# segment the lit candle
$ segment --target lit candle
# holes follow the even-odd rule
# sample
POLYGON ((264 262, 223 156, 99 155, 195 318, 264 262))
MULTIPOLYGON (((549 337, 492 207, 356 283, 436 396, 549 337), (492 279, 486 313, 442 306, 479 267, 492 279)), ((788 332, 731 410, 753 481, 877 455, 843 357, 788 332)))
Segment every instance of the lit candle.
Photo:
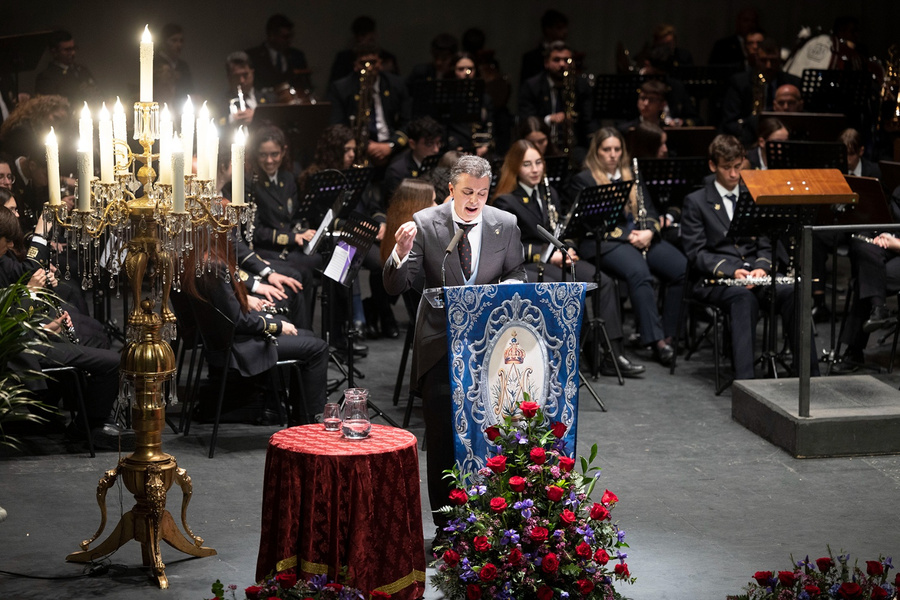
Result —
POLYGON ((173 189, 173 208, 174 212, 181 213, 185 212, 185 154, 182 148, 181 141, 177 136, 172 139, 172 153, 174 174, 173 189))
POLYGON ((209 179, 207 172, 208 166, 208 138, 209 110, 205 101, 200 110, 197 120, 196 138, 197 140, 197 178, 201 180, 209 179))
POLYGON ((212 181, 214 189, 216 181, 218 168, 217 167, 219 140, 216 127, 212 119, 209 124, 208 134, 209 138, 209 153, 208 160, 209 160, 207 169, 208 177, 212 181))
POLYGON ((232 167, 232 203, 236 206, 245 206, 244 173, 245 147, 245 136, 243 131, 243 127, 239 127, 235 135, 235 139, 231 149, 232 155, 231 159, 232 167))
MULTIPOLYGON (((186 175, 190 175, 193 169, 192 164, 194 132, 194 115, 193 108, 189 95, 183 109, 181 124, 182 148, 186 166, 186 175)), ((174 174, 178 174, 177 168, 174 174)))
POLYGON ((87 102, 85 102, 79 120, 79 145, 85 149, 88 155, 89 161, 89 174, 93 177, 93 120, 87 102))
POLYGON ((50 201, 50 205, 60 205, 61 201, 59 165, 58 143, 52 126, 45 142, 48 174, 48 178, 50 201))
POLYGON ((113 119, 114 152, 116 159, 116 170, 125 170, 128 160, 127 151, 119 151, 117 147, 119 143, 127 145, 127 135, 126 118, 123 106, 118 96, 115 106, 114 104, 113 119))
POLYGON ((101 179, 101 183, 114 183, 114 168, 113 151, 114 153, 112 123, 108 109, 103 102, 100 112, 99 132, 101 179))
POLYGON ((159 151, 159 183, 169 185, 173 184, 173 173, 171 145, 173 134, 173 123, 166 103, 164 106, 160 118, 159 151))
POLYGON ((140 102, 152 102, 153 92, 153 42, 148 26, 145 26, 140 45, 140 102))
POLYGON ((90 156, 85 146, 79 144, 77 152, 78 190, 78 195, 77 210, 86 212, 91 210, 91 185, 90 156))

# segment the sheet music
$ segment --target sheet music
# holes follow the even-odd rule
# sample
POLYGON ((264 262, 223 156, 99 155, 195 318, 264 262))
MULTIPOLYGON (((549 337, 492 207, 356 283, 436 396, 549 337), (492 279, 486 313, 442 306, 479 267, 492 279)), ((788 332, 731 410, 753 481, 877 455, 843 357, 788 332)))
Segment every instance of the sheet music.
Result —
POLYGON ((338 241, 334 248, 331 259, 323 274, 333 280, 339 283, 343 283, 356 250, 356 248, 347 244, 346 242, 338 241))
POLYGON ((315 252, 324 234, 328 229, 333 219, 333 213, 332 209, 328 209, 313 238, 305 245, 303 250, 306 255, 309 255, 315 252))

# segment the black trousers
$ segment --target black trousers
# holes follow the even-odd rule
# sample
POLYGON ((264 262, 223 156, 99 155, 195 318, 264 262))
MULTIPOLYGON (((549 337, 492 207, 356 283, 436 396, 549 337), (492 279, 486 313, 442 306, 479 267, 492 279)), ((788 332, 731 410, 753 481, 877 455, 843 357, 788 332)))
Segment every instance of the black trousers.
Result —
POLYGON ((455 460, 452 415, 452 403, 450 385, 449 368, 445 357, 424 374, 420 381, 420 388, 423 399, 423 411, 425 420, 426 458, 426 471, 429 502, 433 512, 448 504, 451 487, 447 480, 443 479, 444 471, 452 468, 455 460))
MULTIPOLYGON (((278 344, 277 348, 279 360, 299 360, 301 381, 295 381, 292 374, 291 386, 302 386, 304 405, 295 404, 291 407, 297 419, 304 419, 322 412, 326 402, 328 354, 326 342, 308 330, 298 330, 298 336, 282 335, 278 336, 278 344)), ((291 397, 298 398, 298 394, 292 393, 291 397)), ((296 387, 291 388, 296 391, 296 387)))

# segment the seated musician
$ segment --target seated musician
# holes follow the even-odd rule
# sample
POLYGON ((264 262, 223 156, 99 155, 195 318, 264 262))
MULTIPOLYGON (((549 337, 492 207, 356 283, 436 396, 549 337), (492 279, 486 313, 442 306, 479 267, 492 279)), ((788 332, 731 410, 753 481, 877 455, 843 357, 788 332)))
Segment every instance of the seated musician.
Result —
POLYGON ((757 139, 755 145, 748 150, 746 154, 747 163, 744 168, 759 170, 767 170, 766 142, 773 141, 785 141, 789 139, 789 132, 783 122, 776 118, 772 117, 768 117, 759 121, 757 128, 757 139))
POLYGON ((881 171, 879 165, 865 157, 865 148, 862 142, 862 138, 860 134, 856 129, 848 128, 841 133, 838 140, 846 146, 848 163, 846 173, 850 175, 881 179, 881 171))
POLYGON ((302 51, 291 46, 294 35, 294 23, 283 14, 274 14, 267 20, 265 31, 266 38, 262 44, 246 50, 247 55, 256 67, 259 87, 270 92, 280 84, 287 83, 306 96, 311 92, 312 85, 305 55, 302 51))
POLYGON ((773 112, 795 113, 803 111, 803 99, 799 88, 795 85, 789 83, 780 86, 776 89, 773 101, 773 112))
POLYGON ((356 49, 355 69, 353 73, 332 83, 328 93, 328 99, 332 106, 331 123, 348 125, 355 129, 362 128, 368 135, 368 142, 365 148, 358 149, 358 155, 367 157, 374 165, 385 166, 391 157, 406 148, 406 136, 402 130, 409 121, 411 105, 404 81, 398 76, 382 71, 378 46, 361 43, 356 49), (368 89, 370 114, 366 116, 359 111, 360 85, 372 86, 368 89), (367 63, 372 79, 361 77, 360 73, 367 63))
POLYGON ((635 119, 621 123, 616 127, 627 137, 628 133, 641 123, 651 123, 661 126, 667 125, 664 115, 667 111, 666 95, 666 85, 661 81, 652 78, 641 84, 637 99, 637 107, 640 115, 635 119))
MULTIPOLYGON (((660 225, 648 190, 641 184, 633 187, 628 201, 614 229, 606 234, 598 248, 582 244, 582 258, 591 259, 597 251, 601 256, 601 268, 609 274, 626 281, 637 319, 642 344, 652 347, 655 358, 663 365, 670 365, 674 359, 675 351, 671 344, 676 331, 683 291, 682 287, 687 264, 684 255, 671 244, 659 237, 660 225), (653 288, 654 275, 666 284, 663 316, 659 311, 653 288), (641 213, 641 204, 646 214, 641 213)), ((634 179, 622 134, 614 128, 604 127, 594 134, 585 162, 585 169, 573 178, 570 184, 570 196, 574 198, 584 189, 617 181, 634 179)))
POLYGON ((408 131, 408 148, 393 158, 385 172, 382 197, 386 204, 402 180, 406 178, 416 178, 421 174, 423 160, 440 152, 444 131, 443 127, 430 116, 423 116, 412 120, 409 124, 408 131))
MULTIPOLYGON (((569 270, 574 263, 574 279, 581 282, 594 282, 596 270, 590 263, 579 259, 573 240, 567 240, 571 248, 565 258, 560 250, 554 251, 545 263, 544 256, 549 244, 536 228, 540 225, 553 234, 565 218, 560 207, 560 199, 556 190, 545 181, 545 164, 542 156, 533 144, 525 140, 519 140, 513 143, 504 160, 492 205, 515 215, 520 231, 526 258, 525 268, 531 281, 556 281, 573 280, 569 270)), ((624 356, 622 341, 623 335, 618 301, 613 283, 609 277, 601 273, 598 288, 593 293, 600 293, 599 316, 605 321, 608 336, 613 347, 606 352, 601 368, 602 375, 617 375, 613 361, 617 361, 623 376, 634 377, 646 371, 644 366, 632 363, 624 356)))
MULTIPOLYGON (((465 121, 457 119, 450 120, 447 124, 447 146, 455 150, 474 154, 485 157, 490 149, 492 133, 490 129, 492 120, 492 110, 493 102, 486 90, 482 97, 478 118, 473 121, 465 121), (476 143, 475 134, 480 134, 488 139, 486 143, 480 140, 476 143)), ((461 51, 454 56, 453 71, 456 79, 474 79, 482 77, 473 55, 461 51)))
POLYGON ((229 86, 228 91, 227 105, 220 111, 220 115, 227 115, 227 122, 237 127, 241 125, 248 126, 252 123, 255 109, 260 104, 275 102, 274 94, 270 91, 264 92, 258 90, 255 81, 255 71, 252 61, 245 52, 232 52, 226 59, 226 74, 229 86))
MULTIPOLYGON (((772 268, 770 242, 763 236, 734 239, 727 234, 736 203, 746 189, 741 186, 741 165, 744 159, 744 148, 736 137, 719 134, 709 146, 709 168, 716 175, 703 188, 688 195, 685 199, 681 224, 683 246, 694 271, 701 280, 720 279, 742 280, 761 278, 776 274, 772 268)), ((754 360, 754 340, 760 307, 768 304, 769 294, 768 287, 757 285, 706 285, 701 281, 694 286, 693 296, 719 306, 729 314, 733 363, 736 379, 751 379, 755 377, 754 360)), ((775 301, 795 357, 799 348, 794 315, 794 285, 777 284, 775 301)), ((819 372, 814 339, 811 343, 811 373, 816 376, 819 372)))

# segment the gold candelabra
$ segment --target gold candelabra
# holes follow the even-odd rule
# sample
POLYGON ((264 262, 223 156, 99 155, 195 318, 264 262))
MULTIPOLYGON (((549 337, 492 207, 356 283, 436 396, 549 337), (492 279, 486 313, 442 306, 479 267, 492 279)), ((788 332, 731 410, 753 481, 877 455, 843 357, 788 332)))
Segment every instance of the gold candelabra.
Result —
MULTIPOLYGON (((195 177, 189 169, 175 168, 173 184, 157 183, 153 162, 162 156, 151 151, 155 140, 160 138, 158 103, 145 101, 135 103, 134 137, 142 147, 142 154, 133 154, 125 140, 114 139, 116 173, 113 182, 100 182, 89 169, 80 169, 77 208, 70 211, 64 203, 51 201, 45 208, 48 239, 54 239, 60 228, 69 246, 79 249, 83 275, 82 288, 90 288, 102 265, 110 271, 112 288, 124 268, 132 296, 132 309, 127 318, 126 345, 122 352, 119 401, 131 407, 132 422, 137 448, 101 477, 96 492, 102 523, 94 535, 80 544, 81 550, 67 555, 66 561, 89 562, 109 554, 132 539, 141 543, 144 566, 149 566, 160 588, 169 587, 159 546, 162 540, 184 553, 199 557, 214 555, 217 551, 203 545, 203 539, 193 534, 185 517, 192 494, 192 481, 183 468, 178 468, 175 457, 162 451, 161 442, 166 405, 175 401, 175 356, 168 341, 175 338, 175 317, 168 307, 168 297, 173 285, 179 290, 182 275, 205 269, 205 264, 185 265, 185 253, 194 248, 194 256, 205 256, 204 245, 214 244, 218 233, 225 232, 248 220, 243 200, 227 205, 217 194, 214 180, 195 177), (91 549, 104 530, 107 522, 106 495, 119 476, 137 501, 103 542, 91 549), (186 535, 181 532, 166 507, 166 494, 174 482, 182 489, 181 521, 186 535), (150 294, 143 296, 144 284, 149 282, 150 294), (135 160, 142 165, 134 172, 135 160)), ((190 165, 191 147, 183 153, 190 165)), ((233 167, 243 170, 241 145, 241 162, 233 167)), ((173 162, 178 166, 179 152, 173 162)))

